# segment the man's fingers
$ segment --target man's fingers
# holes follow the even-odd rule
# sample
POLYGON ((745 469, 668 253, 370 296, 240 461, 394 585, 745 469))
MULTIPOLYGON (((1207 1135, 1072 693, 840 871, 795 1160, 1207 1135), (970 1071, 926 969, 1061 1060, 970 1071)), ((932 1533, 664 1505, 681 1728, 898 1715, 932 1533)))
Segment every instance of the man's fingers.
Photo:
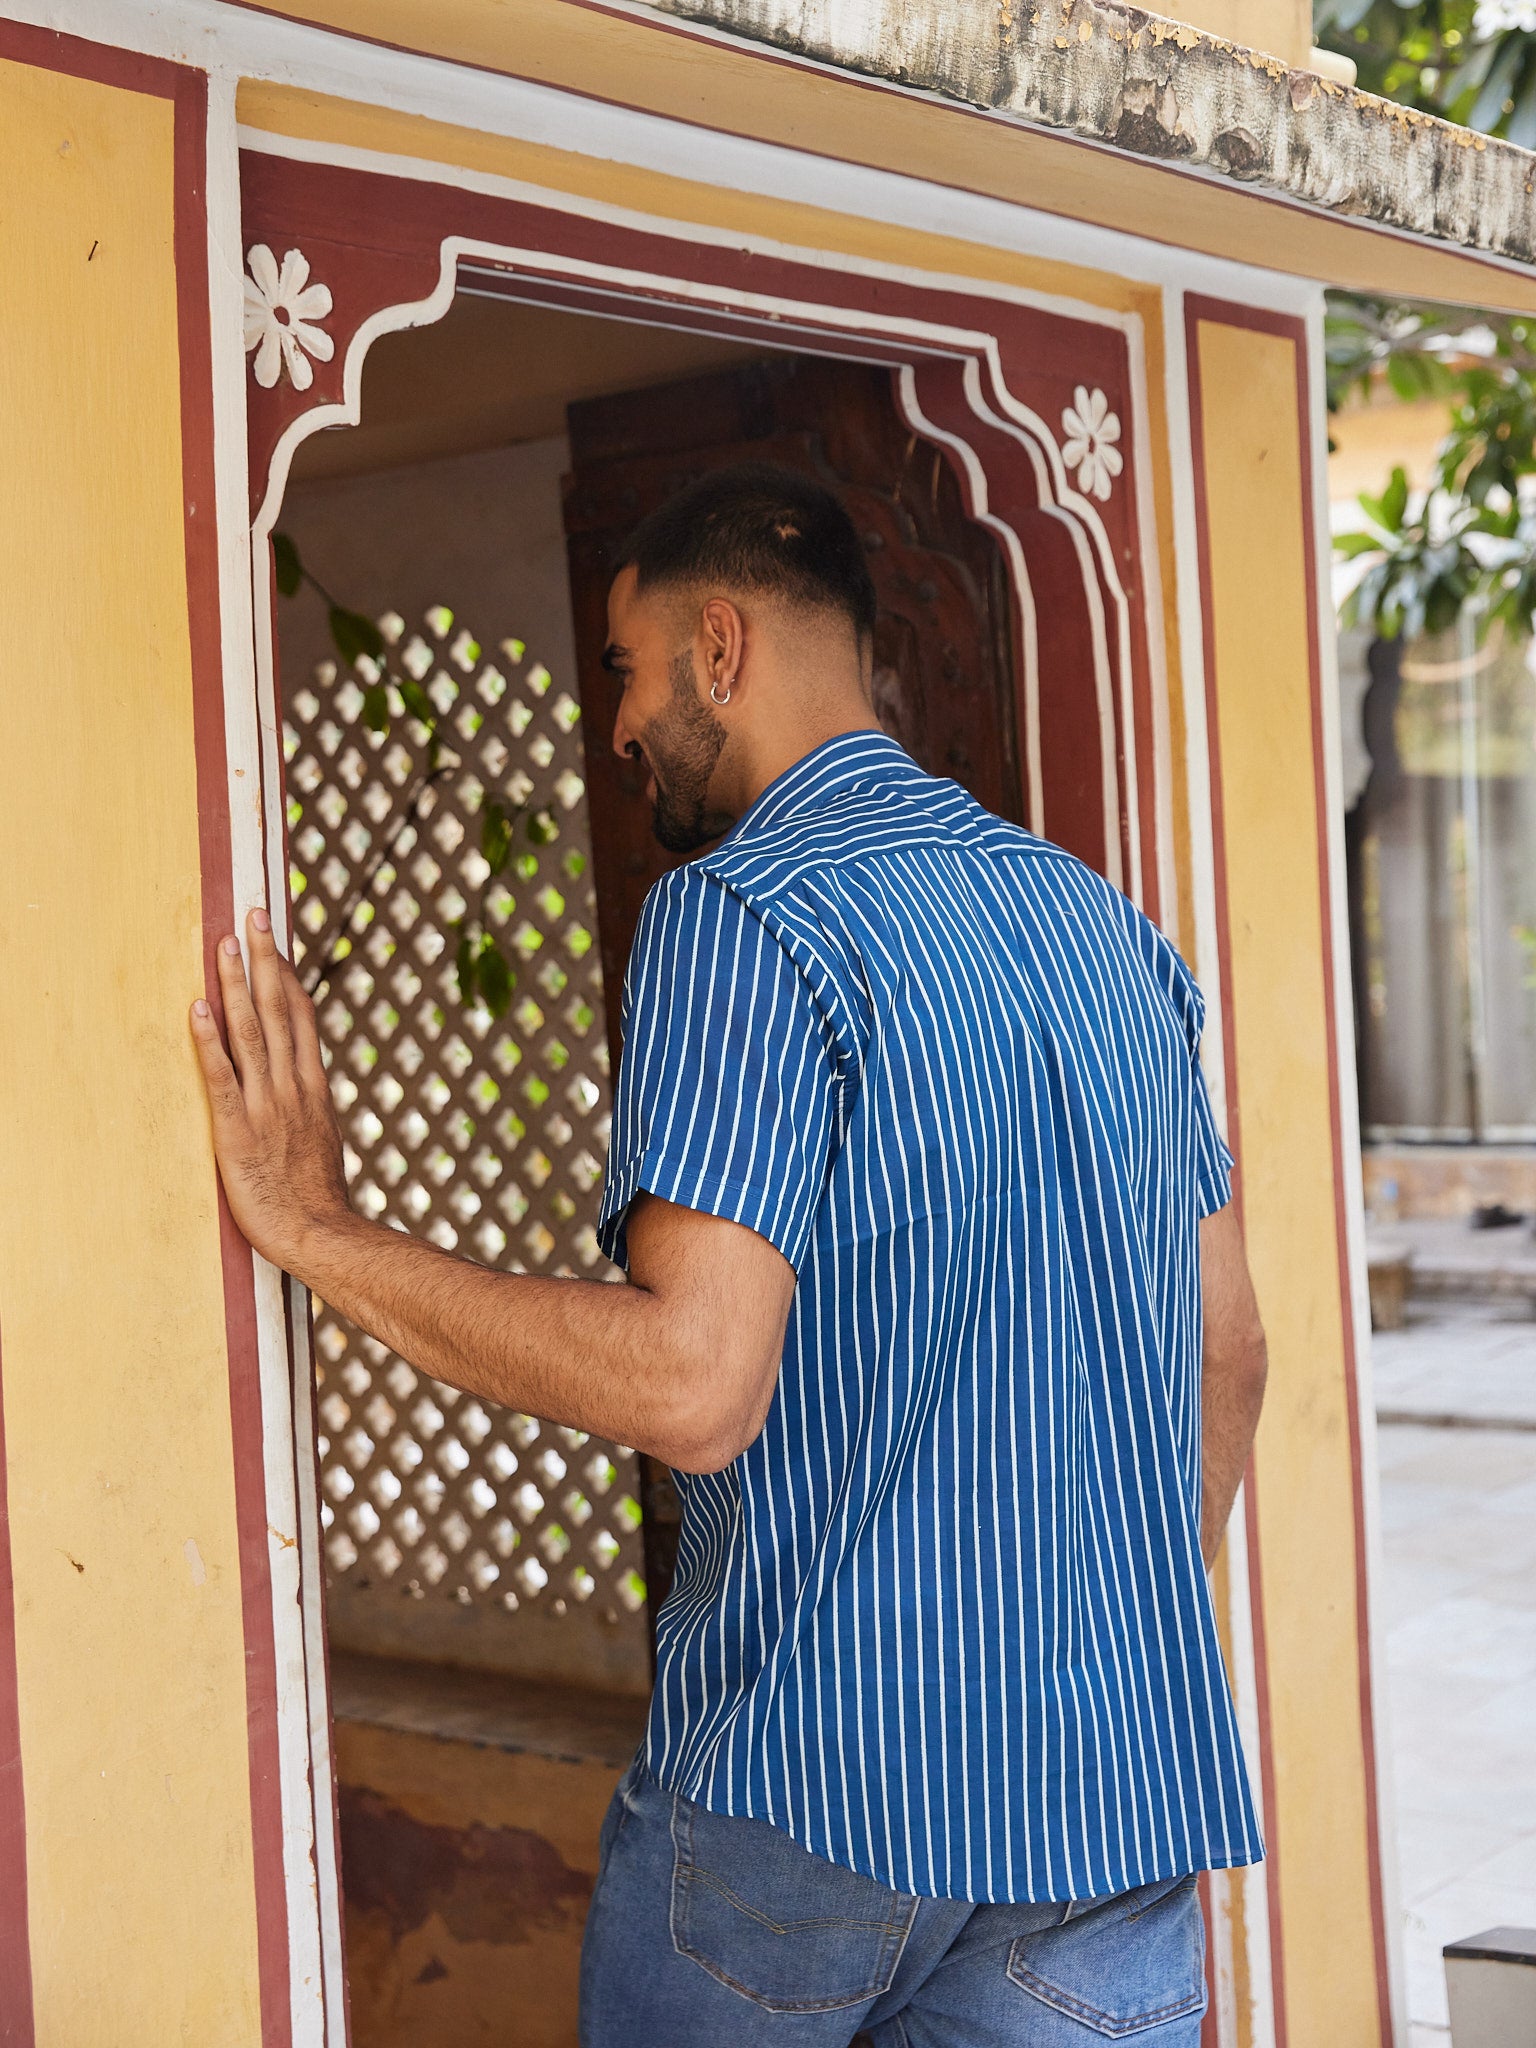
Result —
POLYGON ((218 970, 224 1006, 230 1054, 243 1087, 264 1084, 268 1077, 269 1065, 265 1035, 251 996, 237 939, 230 935, 220 940, 217 954, 218 970))
POLYGON ((285 965, 275 943, 267 911, 257 908, 249 912, 247 923, 251 992, 263 1035, 267 1059, 274 1082, 285 1082, 293 1068, 293 1047, 288 1004, 285 993, 282 970, 285 965))
POLYGON ((198 1058, 216 1127, 244 1119, 244 1100, 236 1073, 222 1042, 210 1005, 202 998, 192 1005, 191 1027, 198 1058))
POLYGON ((303 987, 291 963, 279 956, 283 993, 285 998, 296 1070, 301 1081, 307 1089, 329 1092, 329 1082, 322 1055, 313 1001, 303 987))

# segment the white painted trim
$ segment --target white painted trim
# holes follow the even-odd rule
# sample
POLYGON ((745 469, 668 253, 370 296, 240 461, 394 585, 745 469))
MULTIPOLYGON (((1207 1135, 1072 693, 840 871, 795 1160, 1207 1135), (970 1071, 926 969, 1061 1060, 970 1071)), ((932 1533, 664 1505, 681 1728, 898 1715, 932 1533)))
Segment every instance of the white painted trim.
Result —
MULTIPOLYGON (((341 1877, 337 1851, 336 1782, 327 1658, 320 1491, 311 1470, 316 1436, 314 1371, 309 1292, 298 1280, 287 1277, 285 1306, 292 1339, 292 1383, 294 1399, 301 1615, 305 1649, 314 1864, 318 1910, 324 2031, 321 2038, 328 2048, 346 2048, 347 1992, 344 1959, 341 1877)), ((301 2038, 295 2027, 295 2048, 301 2038)))
POLYGON ((1322 296, 1317 293, 1306 322, 1311 412, 1315 602, 1318 606, 1328 890, 1333 942, 1334 1012, 1331 1025, 1335 1038, 1349 1287, 1343 1310, 1353 1318, 1368 1621, 1367 1655, 1370 1680, 1380 1868, 1393 2039, 1407 2040, 1405 1966, 1387 1658, 1381 1597, 1385 1582, 1370 1316, 1347 887, 1343 826, 1341 704, 1333 596, 1326 414, 1321 398, 1326 389, 1322 296))
POLYGON ((1226 1081, 1221 1053, 1223 1017, 1214 838, 1210 807, 1212 788, 1203 612, 1199 575, 1199 541, 1183 291, 1172 286, 1163 292, 1163 329, 1169 474, 1174 530, 1175 594, 1185 731, 1185 758, 1181 766, 1186 782, 1194 926, 1183 946, 1206 1000, 1205 1067, 1213 1108, 1224 1130, 1227 1122, 1226 1081))
POLYGON ((971 446, 926 418, 917 396, 915 373, 908 364, 898 372, 899 401, 906 420, 935 444, 951 449, 966 473, 974 519, 994 533, 1004 547, 1020 608, 1024 685, 1026 798, 1029 827, 1038 837, 1044 834, 1044 797, 1040 736, 1038 631, 1036 602, 1022 546, 1014 529, 991 511, 986 471, 971 446))
POLYGON ((1097 510, 1067 483, 1067 473, 1052 430, 1007 390, 995 342, 988 342, 987 359, 994 390, 1006 417, 999 417, 981 393, 979 367, 973 360, 965 368, 965 389, 975 411, 1024 445, 1034 461, 1043 509, 1063 522, 1071 535, 1088 597, 1101 734, 1107 735, 1107 744, 1101 745, 1101 786, 1104 815, 1107 880, 1141 902, 1141 865, 1131 689, 1129 613, 1113 553, 1097 510), (1128 770, 1127 811, 1131 874, 1128 883, 1122 858, 1119 768, 1114 744, 1116 732, 1110 661, 1102 597, 1089 560, 1090 541, 1095 549, 1116 606, 1117 643, 1121 666, 1123 736, 1128 770))
MULTIPOLYGON (((1226 1534, 1229 1632, 1234 1651, 1230 1675, 1237 1718, 1249 1764, 1250 1784, 1263 1827, 1265 1820, 1258 1685, 1251 1597, 1251 1567, 1247 1533, 1247 1482, 1238 1487, 1226 1534)), ((1266 1860, 1228 1873, 1242 1932, 1248 1979, 1247 2037, 1251 2048, 1275 2048, 1276 2030, 1270 1915, 1270 1871, 1266 1860)), ((1236 1979, 1228 1987, 1231 2015, 1238 2016, 1236 1979)))
MULTIPOLYGON (((309 1639, 318 1627, 321 1580, 306 1578, 298 1545, 303 1490, 296 1481, 293 1401, 282 1275, 253 1253, 267 1546, 275 1659, 279 1781, 287 1922, 288 1974, 294 2048, 326 2048, 326 1976, 341 1985, 339 1902, 329 1817, 323 1849, 316 1837, 315 1791, 329 1795, 331 1763, 323 1672, 309 1639)), ((210 342, 223 689, 234 908, 241 929, 246 908, 267 901, 261 751, 252 651, 252 596, 244 536, 247 516, 246 363, 242 337, 243 269, 240 259, 240 203, 233 78, 210 75, 206 167, 210 342)), ((272 900, 275 927, 284 933, 287 889, 272 900)), ((329 2041, 343 2039, 339 2024, 329 2041)))
MULTIPOLYGON (((1114 599, 1122 702, 1122 738, 1128 766, 1129 893, 1140 902, 1142 891, 1139 796, 1136 773, 1130 615, 1113 548, 1096 507, 1072 487, 1054 433, 1007 385, 995 337, 985 330, 843 308, 564 256, 554 252, 449 235, 441 244, 438 282, 425 298, 380 309, 362 323, 345 348, 341 400, 314 405, 288 423, 274 449, 266 488, 253 528, 253 574, 260 575, 295 451, 304 439, 325 427, 359 423, 363 366, 373 341, 386 332, 427 325, 443 317, 454 295, 461 262, 525 269, 540 280, 565 278, 648 299, 654 325, 663 301, 734 311, 767 322, 780 339, 789 326, 812 338, 819 332, 877 337, 962 358, 964 388, 973 413, 1023 446, 1034 468, 1042 509, 1065 524, 1077 554, 1089 609, 1101 732, 1101 767, 1107 878, 1124 888, 1112 672, 1095 558, 1114 599), (984 356, 1000 413, 983 392, 978 359, 984 356)), ((571 201, 559 209, 687 243, 742 247, 743 239, 591 203, 571 201)), ((256 630, 263 699, 274 704, 270 769, 277 776, 275 697, 267 687, 273 668, 270 622, 258 600, 256 630)), ((893 265, 835 266, 932 289, 932 275, 893 265)), ((762 242, 757 251, 814 268, 834 267, 825 253, 762 242)), ((1026 690, 1038 769, 1038 664, 1027 666, 1034 639, 1032 611, 1027 643, 1026 690)), ((498 195, 542 205, 542 190, 497 179, 498 195)), ((380 160, 351 150, 357 168, 369 173, 380 160)), ((1123 332, 1132 316, 1100 315, 1103 323, 1123 332)), ((972 279, 966 288, 978 297, 978 309, 1006 292, 982 295, 972 279)), ((1031 781, 1031 815, 1037 817, 1038 776, 1031 781)), ((1145 407, 1145 392, 1132 390, 1133 403, 1145 407)))
POLYGON ((1155 843, 1161 926, 1176 947, 1181 938, 1174 828, 1170 687, 1167 658, 1162 567, 1157 519, 1144 326, 1138 317, 1127 332, 1133 400, 1133 463, 1152 725, 1153 816, 1158 822, 1155 843))
MULTIPOLYGON (((1155 284, 1172 283, 1283 310, 1294 310, 1307 282, 1269 270, 1196 253, 948 186, 713 130, 545 86, 210 0, 181 0, 173 7, 132 0, 6 0, 11 17, 244 78, 285 85, 696 181, 704 186, 779 198, 1155 284)), ((707 39, 707 33, 643 8, 625 10, 658 29, 707 39)), ((900 86, 866 79, 870 90, 901 94, 900 86)), ((985 119, 979 110, 954 107, 954 113, 985 119)), ((794 61, 762 49, 764 61, 794 61)))

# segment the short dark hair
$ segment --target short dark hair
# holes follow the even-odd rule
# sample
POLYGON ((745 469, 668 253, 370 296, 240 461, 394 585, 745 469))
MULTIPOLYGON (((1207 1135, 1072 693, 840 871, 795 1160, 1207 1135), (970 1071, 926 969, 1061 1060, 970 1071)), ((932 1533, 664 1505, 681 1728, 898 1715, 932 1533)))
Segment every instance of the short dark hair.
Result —
POLYGON ((614 566, 614 574, 633 566, 639 590, 706 582, 809 607, 835 609, 850 618, 860 636, 873 633, 877 609, 875 587, 858 533, 845 507, 831 489, 792 469, 768 462, 748 462, 708 472, 675 494, 636 526, 614 566))

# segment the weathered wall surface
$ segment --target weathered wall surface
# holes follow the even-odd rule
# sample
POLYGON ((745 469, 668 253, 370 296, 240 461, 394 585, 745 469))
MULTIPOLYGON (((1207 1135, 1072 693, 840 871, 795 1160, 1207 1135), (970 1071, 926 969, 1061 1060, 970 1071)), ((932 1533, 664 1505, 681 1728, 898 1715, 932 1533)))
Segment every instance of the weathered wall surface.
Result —
POLYGON ((353 2048, 503 2048, 575 2048, 580 1943, 596 1871, 599 1829, 620 1771, 610 1763, 567 1761, 426 1735, 341 1723, 337 1743, 353 2048))
POLYGON ((952 0, 916 8, 906 0, 651 0, 658 9, 825 62, 1164 162, 1202 169, 1313 205, 1525 262, 1536 259, 1536 159, 1524 151, 1430 118, 1145 11, 1094 0, 952 0))

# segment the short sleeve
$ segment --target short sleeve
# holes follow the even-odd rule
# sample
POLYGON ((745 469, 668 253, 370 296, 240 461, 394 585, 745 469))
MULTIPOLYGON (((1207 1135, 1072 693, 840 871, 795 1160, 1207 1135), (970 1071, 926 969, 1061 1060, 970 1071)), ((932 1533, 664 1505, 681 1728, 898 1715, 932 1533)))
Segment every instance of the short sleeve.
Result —
POLYGON ((1186 964, 1163 934, 1147 922, 1145 932, 1152 946, 1155 967, 1179 1016, 1189 1052, 1191 1091, 1189 1109, 1196 1212, 1202 1219, 1230 1203, 1233 1157, 1217 1123, 1200 1057, 1206 1010, 1204 996, 1186 964))
POLYGON ((1231 1175, 1233 1157, 1218 1128, 1199 1056, 1197 1050, 1192 1057, 1193 1081, 1192 1119, 1194 1142, 1194 1164, 1198 1215, 1203 1218, 1225 1207, 1231 1199, 1231 1175))
POLYGON ((752 908, 731 890, 698 867, 684 867, 663 878, 646 900, 625 983, 623 1045, 598 1238, 606 1255, 626 1266, 625 1220, 640 1191, 747 1226, 771 1242, 798 1271, 809 1243, 832 1153, 837 1085, 835 1045, 806 976, 752 908))

